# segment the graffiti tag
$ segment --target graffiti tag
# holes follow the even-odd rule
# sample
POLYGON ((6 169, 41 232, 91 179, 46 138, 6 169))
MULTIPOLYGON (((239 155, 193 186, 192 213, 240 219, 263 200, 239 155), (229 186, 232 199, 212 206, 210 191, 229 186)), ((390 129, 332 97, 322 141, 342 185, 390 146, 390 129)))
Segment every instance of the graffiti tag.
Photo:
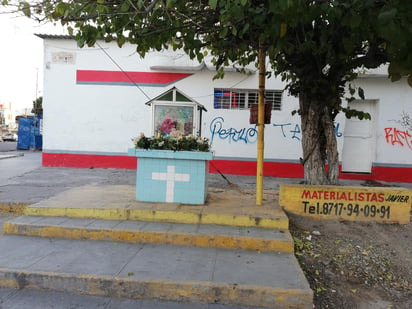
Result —
POLYGON ((256 142, 257 138, 257 131, 256 126, 247 128, 224 128, 224 121, 225 121, 223 117, 215 117, 212 121, 210 125, 211 137, 211 142, 213 142, 214 138, 217 137, 223 140, 228 140, 230 144, 232 142, 237 142, 241 141, 247 144, 256 142))
POLYGON ((400 119, 396 120, 396 119, 389 120, 389 121, 393 121, 399 124, 404 128, 409 129, 407 130, 412 130, 412 118, 407 112, 403 111, 401 115, 400 113, 400 119))
POLYGON ((393 127, 389 127, 384 129, 386 142, 394 146, 395 145, 399 145, 403 147, 406 146, 410 148, 412 151, 412 136, 407 129, 403 131, 393 127))
MULTIPOLYGON (((289 138, 294 139, 298 141, 301 141, 301 133, 302 133, 300 125, 298 124, 287 123, 279 124, 274 123, 273 126, 275 127, 279 127, 284 138, 289 138), (289 129, 292 127, 291 131, 289 129)), ((339 123, 337 123, 334 129, 336 137, 340 137, 344 134, 338 130, 341 128, 339 123)))

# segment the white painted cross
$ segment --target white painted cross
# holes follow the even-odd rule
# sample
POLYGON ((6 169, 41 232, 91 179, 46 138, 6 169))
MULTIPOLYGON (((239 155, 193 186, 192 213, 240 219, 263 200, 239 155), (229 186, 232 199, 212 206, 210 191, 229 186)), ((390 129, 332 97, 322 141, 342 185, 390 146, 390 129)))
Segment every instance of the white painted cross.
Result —
POLYGON ((167 171, 166 173, 154 172, 152 174, 152 180, 161 180, 166 181, 166 202, 173 202, 174 200, 174 189, 175 183, 176 181, 185 182, 189 182, 190 180, 190 174, 185 174, 175 173, 175 166, 167 166, 167 171))

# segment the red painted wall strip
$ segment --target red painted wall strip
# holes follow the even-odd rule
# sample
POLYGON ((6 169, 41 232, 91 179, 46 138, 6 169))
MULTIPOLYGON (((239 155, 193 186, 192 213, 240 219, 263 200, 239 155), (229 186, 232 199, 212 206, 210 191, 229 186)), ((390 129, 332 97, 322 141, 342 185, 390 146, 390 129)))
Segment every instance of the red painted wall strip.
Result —
MULTIPOLYGON (((99 155, 77 154, 51 153, 42 153, 42 163, 44 166, 65 167, 90 168, 90 167, 99 168, 110 168, 133 169, 137 169, 137 161, 135 157, 123 156, 99 155)), ((407 168, 386 166, 373 166, 371 174, 340 173, 340 179, 367 180, 372 180, 394 182, 412 182, 412 168, 407 168)), ((219 171, 224 174, 247 175, 256 175, 256 161, 239 161, 213 160, 210 165, 210 173, 217 173, 219 171)), ((277 162, 265 162, 264 165, 265 176, 272 177, 303 178, 303 169, 302 165, 297 163, 277 162)))
POLYGON ((94 155, 80 154, 46 153, 43 152, 42 157, 42 166, 65 167, 90 168, 109 168, 132 169, 137 169, 137 162, 136 158, 127 156, 94 155))
MULTIPOLYGON (((224 174, 247 175, 256 175, 257 166, 255 161, 240 161, 218 160, 213 160, 210 165, 210 172, 215 173, 220 172, 224 174)), ((265 176, 281 177, 294 178, 303 178, 303 167, 299 164, 294 163, 274 162, 264 162, 264 170, 265 176)))
POLYGON ((155 84, 166 85, 192 75, 188 73, 179 73, 157 72, 133 72, 111 71, 103 71, 81 70, 76 70, 76 82, 88 82, 105 83, 103 82, 112 83, 120 83, 155 84))

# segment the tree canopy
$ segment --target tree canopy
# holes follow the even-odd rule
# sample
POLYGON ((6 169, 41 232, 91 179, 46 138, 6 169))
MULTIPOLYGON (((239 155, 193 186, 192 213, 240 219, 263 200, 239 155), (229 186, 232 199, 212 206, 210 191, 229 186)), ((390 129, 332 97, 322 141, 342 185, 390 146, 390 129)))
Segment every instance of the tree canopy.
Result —
MULTIPOLYGON (((407 76, 407 82, 412 85, 412 1, 408 0, 213 0, 206 1, 160 0, 41 0, 29 1, 1 0, 3 4, 32 18, 42 21, 49 20, 58 21, 67 26, 80 46, 95 44, 97 40, 116 41, 120 47, 127 42, 136 45, 137 52, 143 56, 151 49, 160 50, 165 47, 183 49, 188 55, 201 61, 207 52, 214 57, 217 69, 232 63, 242 66, 257 62, 259 50, 264 50, 272 65, 273 73, 281 76, 291 94, 299 97, 303 135, 302 142, 305 179, 310 183, 336 183, 338 170, 337 146, 332 133, 336 115, 343 110, 348 116, 368 117, 368 115, 343 107, 342 101, 347 83, 353 80, 361 69, 375 68, 383 64, 389 64, 388 75, 393 82, 407 76), (325 167, 326 160, 329 165, 328 173, 325 167)), ((360 98, 364 97, 363 89, 358 89, 356 93, 360 98)), ((355 88, 349 87, 350 95, 355 96, 355 88)), ((222 69, 217 74, 224 74, 222 69)))
MULTIPOLYGON (((218 64, 223 64, 225 60, 254 62, 257 57, 257 48, 261 42, 274 57, 283 51, 297 50, 303 54, 325 54, 327 63, 332 67, 337 62, 346 64, 343 69, 351 69, 363 66, 368 67, 375 67, 383 62, 391 63, 389 74, 393 80, 398 80, 401 76, 410 75, 412 71, 411 46, 412 2, 407 0, 300 0, 257 1, 237 0, 184 1, 174 0, 38 0, 28 1, 2 0, 3 4, 39 21, 52 20, 67 25, 70 33, 76 32, 75 37, 81 47, 85 44, 92 46, 99 38, 108 41, 116 40, 120 47, 126 42, 136 44, 138 53, 143 54, 153 48, 158 49, 171 45, 176 48, 184 48, 189 55, 201 59, 206 47, 220 58, 218 64), (367 53, 367 57, 359 57, 367 53)), ((282 73, 289 68, 281 66, 276 71, 282 73)))
POLYGON ((41 97, 39 97, 32 101, 33 105, 32 111, 30 111, 36 115, 36 116, 40 116, 43 115, 43 109, 42 104, 43 98, 41 97))

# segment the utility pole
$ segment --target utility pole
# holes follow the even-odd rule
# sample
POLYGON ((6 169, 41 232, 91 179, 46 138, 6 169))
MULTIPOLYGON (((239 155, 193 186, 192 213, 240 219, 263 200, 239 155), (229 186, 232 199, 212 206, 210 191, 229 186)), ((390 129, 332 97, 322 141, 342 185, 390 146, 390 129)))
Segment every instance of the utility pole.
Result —
POLYGON ((264 163, 264 134, 265 112, 265 86, 266 68, 265 64, 266 58, 266 53, 263 47, 260 46, 258 54, 259 78, 258 101, 258 133, 257 156, 257 165, 256 188, 256 205, 260 206, 263 202, 263 193, 264 183, 263 185, 264 169, 263 167, 264 163))
POLYGON ((38 73, 39 69, 37 67, 36 70, 36 86, 35 90, 36 92, 35 97, 35 101, 36 103, 34 104, 37 104, 38 88, 38 73))

